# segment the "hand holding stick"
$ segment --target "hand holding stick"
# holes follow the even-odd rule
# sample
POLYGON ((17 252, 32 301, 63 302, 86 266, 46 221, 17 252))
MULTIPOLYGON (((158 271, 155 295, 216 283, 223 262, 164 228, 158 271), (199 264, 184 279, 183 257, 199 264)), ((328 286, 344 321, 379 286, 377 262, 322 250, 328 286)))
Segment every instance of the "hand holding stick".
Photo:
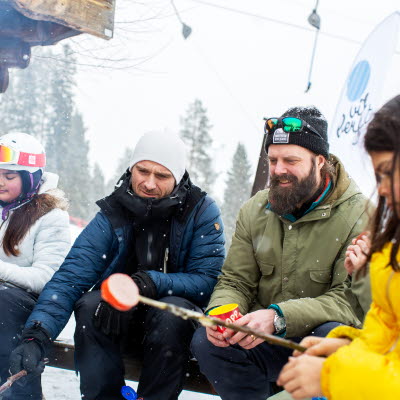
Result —
POLYGON ((22 370, 17 373, 17 374, 10 376, 4 384, 0 386, 0 395, 11 387, 13 383, 22 377, 27 375, 27 371, 26 370, 22 370))
POLYGON ((238 332, 239 331, 260 338, 269 343, 304 352, 306 348, 294 342, 272 335, 256 331, 246 326, 240 326, 214 317, 210 317, 198 312, 190 310, 170 304, 145 297, 140 295, 137 287, 133 280, 128 275, 117 273, 112 275, 102 283, 101 292, 102 298, 112 306, 121 311, 127 311, 138 304, 139 302, 159 309, 167 311, 183 319, 193 319, 199 321, 204 327, 220 325, 238 332))

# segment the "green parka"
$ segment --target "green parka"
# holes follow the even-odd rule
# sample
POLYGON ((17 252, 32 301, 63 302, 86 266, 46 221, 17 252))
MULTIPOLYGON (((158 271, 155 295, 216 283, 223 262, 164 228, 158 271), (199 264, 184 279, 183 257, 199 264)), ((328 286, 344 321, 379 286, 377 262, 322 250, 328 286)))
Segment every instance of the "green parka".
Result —
POLYGON ((296 221, 291 222, 266 208, 268 201, 268 190, 261 191, 244 204, 240 211, 235 232, 232 239, 232 244, 210 301, 209 308, 230 303, 238 303, 242 314, 265 308, 272 304, 277 304, 281 309, 286 320, 286 337, 306 336, 316 326, 329 321, 337 321, 348 325, 359 326, 360 322, 355 315, 345 295, 347 273, 344 267, 345 252, 352 239, 364 230, 369 216, 366 210, 368 201, 355 184, 348 176, 339 160, 332 156, 336 172, 333 182, 333 188, 325 199, 314 209, 296 221))

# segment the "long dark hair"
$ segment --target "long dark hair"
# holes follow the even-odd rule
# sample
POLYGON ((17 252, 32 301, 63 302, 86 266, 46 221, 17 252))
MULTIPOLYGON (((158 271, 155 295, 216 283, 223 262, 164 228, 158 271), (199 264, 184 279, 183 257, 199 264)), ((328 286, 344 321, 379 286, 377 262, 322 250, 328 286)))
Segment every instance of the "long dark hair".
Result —
POLYGON ((395 271, 399 271, 400 268, 396 258, 400 244, 400 219, 396 208, 400 199, 396 199, 394 188, 394 179, 396 167, 399 170, 400 152, 400 94, 388 102, 375 114, 367 129, 364 139, 364 145, 367 152, 393 152, 392 170, 391 179, 391 188, 392 198, 394 199, 392 212, 388 213, 385 206, 385 201, 384 197, 380 196, 375 214, 372 221, 372 243, 370 255, 377 251, 381 251, 383 247, 387 242, 392 241, 393 245, 390 256, 390 264, 395 271))
POLYGON ((47 193, 42 193, 44 194, 35 195, 31 201, 16 209, 10 214, 8 225, 2 241, 3 250, 7 256, 18 256, 20 253, 18 246, 35 222, 40 218, 55 208, 61 208, 65 210, 64 201, 59 199, 59 198, 47 193))

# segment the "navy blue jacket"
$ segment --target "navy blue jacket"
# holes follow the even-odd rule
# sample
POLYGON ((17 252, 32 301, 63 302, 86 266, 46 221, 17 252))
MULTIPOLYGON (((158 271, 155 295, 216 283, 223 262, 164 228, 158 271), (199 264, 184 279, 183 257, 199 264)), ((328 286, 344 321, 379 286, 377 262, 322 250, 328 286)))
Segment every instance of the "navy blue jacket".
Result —
MULTIPOLYGON (((127 224, 115 230, 104 213, 100 211, 78 237, 62 265, 45 287, 25 327, 30 327, 39 320, 52 339, 56 338, 69 320, 76 302, 84 293, 93 288, 99 288, 102 281, 113 273, 122 272, 126 264, 128 238, 133 224, 127 224)), ((169 253, 170 260, 177 270, 166 273, 155 271, 146 271, 154 282, 158 292, 158 298, 170 295, 183 297, 202 307, 207 305, 223 263, 225 255, 223 226, 218 206, 209 196, 205 196, 196 205, 185 221, 179 221, 175 218, 172 218, 169 253)))

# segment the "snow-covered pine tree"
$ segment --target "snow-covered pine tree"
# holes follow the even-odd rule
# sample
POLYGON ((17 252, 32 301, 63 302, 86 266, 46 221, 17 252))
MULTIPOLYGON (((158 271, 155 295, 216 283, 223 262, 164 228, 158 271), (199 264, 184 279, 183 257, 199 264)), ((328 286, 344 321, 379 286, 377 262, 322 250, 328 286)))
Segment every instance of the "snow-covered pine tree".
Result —
POLYGON ((217 176, 212 155, 212 145, 213 141, 210 135, 211 125, 208 118, 206 109, 198 98, 193 103, 189 104, 186 114, 181 120, 181 129, 180 133, 183 140, 188 148, 187 165, 187 169, 194 184, 199 186, 208 193, 212 194, 212 190, 217 176))
POLYGON ((56 172, 60 176, 59 187, 65 191, 70 201, 70 215, 87 220, 89 217, 91 200, 88 195, 87 187, 90 185, 91 179, 88 156, 89 144, 85 136, 86 129, 81 115, 76 109, 74 99, 76 67, 76 59, 69 45, 63 45, 61 53, 53 57, 57 60, 53 65, 50 77, 50 95, 48 100, 50 107, 46 149, 48 170, 56 172))
POLYGON ((59 170, 60 180, 60 187, 65 191, 70 202, 70 207, 69 212, 71 216, 81 218, 85 220, 90 219, 93 200, 89 189, 93 183, 90 171, 88 156, 89 148, 89 143, 85 136, 86 128, 85 128, 82 116, 79 112, 75 111, 70 119, 71 123, 69 130, 64 139, 67 150, 63 157, 63 162, 64 166, 59 170))
POLYGON ((47 163, 50 170, 60 174, 60 185, 65 191, 66 187, 63 181, 67 182, 66 176, 69 172, 71 166, 72 154, 75 150, 75 145, 71 148, 68 146, 72 144, 68 139, 71 129, 71 120, 74 110, 74 96, 76 67, 75 62, 75 57, 72 53, 69 45, 62 46, 62 53, 56 56, 58 63, 53 66, 51 77, 51 95, 49 100, 51 109, 49 116, 49 129, 46 146, 47 154, 47 163))
POLYGON ((49 64, 44 61, 42 57, 51 57, 52 53, 50 49, 34 48, 32 60, 29 68, 22 70, 15 69, 11 70, 10 79, 10 86, 6 93, 1 96, 0 101, 0 112, 2 117, 0 120, 0 134, 5 134, 12 131, 19 131, 31 134, 45 144, 46 139, 49 103, 48 98, 50 89, 49 80, 50 69, 49 64))
POLYGON ((88 220, 90 212, 90 201, 86 188, 91 182, 88 157, 89 145, 85 137, 85 129, 81 115, 75 111, 74 94, 76 69, 75 65, 76 61, 68 45, 62 47, 62 53, 58 54, 52 49, 35 49, 31 65, 25 70, 13 70, 9 90, 1 97, 0 108, 1 117, 0 124, 0 135, 12 131, 21 131, 31 134, 39 139, 46 147, 47 163, 46 170, 57 173, 60 177, 59 187, 65 191, 70 201, 70 215, 88 220))
POLYGON ((17 79, 14 74, 10 74, 10 82, 9 87, 6 92, 0 96, 0 112, 1 116, 0 121, 0 135, 8 133, 14 130, 18 130, 18 120, 20 112, 20 104, 16 95, 16 87, 15 89, 17 79))
POLYGON ((96 162, 93 167, 91 175, 92 175, 90 186, 90 193, 89 197, 90 201, 89 207, 90 213, 88 220, 94 217, 99 210, 99 208, 96 204, 96 200, 97 201, 109 194, 106 191, 105 178, 102 170, 99 164, 96 162))
POLYGON ((121 156, 118 161, 118 164, 114 174, 111 179, 107 182, 106 189, 106 193, 107 195, 111 193, 114 189, 115 186, 119 179, 131 165, 133 152, 133 148, 128 147, 126 148, 125 148, 124 152, 121 156))
POLYGON ((230 170, 227 171, 226 187, 224 193, 224 199, 222 209, 222 216, 224 224, 226 241, 226 249, 229 249, 236 224, 236 219, 241 206, 250 197, 252 183, 250 179, 252 174, 251 171, 251 167, 244 144, 238 143, 237 147, 232 160, 232 164, 230 170))

